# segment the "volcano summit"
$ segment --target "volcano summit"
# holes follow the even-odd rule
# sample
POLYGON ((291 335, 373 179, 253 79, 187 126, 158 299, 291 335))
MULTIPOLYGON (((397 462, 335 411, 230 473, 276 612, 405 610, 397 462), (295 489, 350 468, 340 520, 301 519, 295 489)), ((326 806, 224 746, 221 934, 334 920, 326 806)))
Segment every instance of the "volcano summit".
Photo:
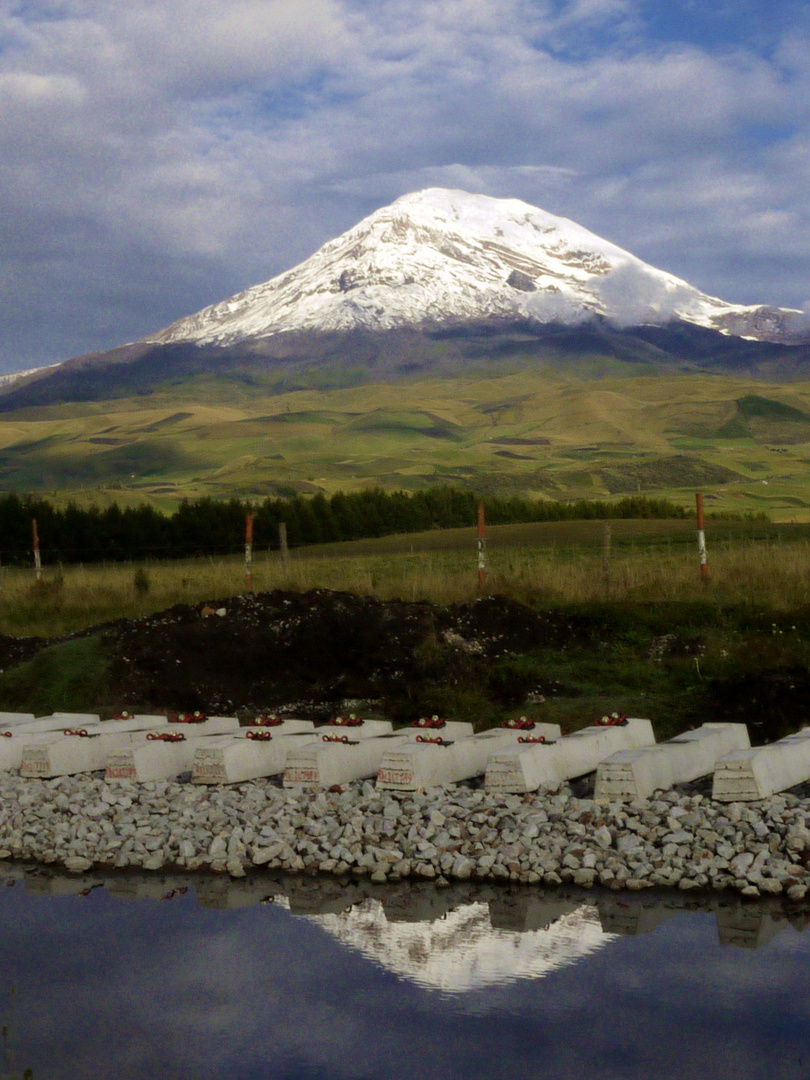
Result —
POLYGON ((404 196, 366 218, 292 270, 180 321, 146 340, 156 343, 190 342, 222 346, 283 333, 410 330, 436 330, 485 321, 578 324, 601 316, 620 326, 667 323, 675 319, 728 334, 765 341, 790 341, 800 337, 801 312, 762 306, 750 307, 725 303, 648 264, 572 222, 519 201, 433 188, 404 196))

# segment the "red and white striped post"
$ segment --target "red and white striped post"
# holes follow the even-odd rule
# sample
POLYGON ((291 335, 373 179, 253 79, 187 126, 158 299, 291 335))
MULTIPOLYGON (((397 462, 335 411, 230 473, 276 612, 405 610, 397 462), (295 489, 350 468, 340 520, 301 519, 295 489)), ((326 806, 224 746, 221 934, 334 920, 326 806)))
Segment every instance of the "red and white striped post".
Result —
POLYGON ((249 513, 246 516, 245 553, 245 583, 247 589, 252 590, 253 585, 252 580, 252 556, 253 534, 253 515, 249 513))
POLYGON ((477 538, 478 560, 478 590, 480 594, 485 591, 487 572, 486 556, 485 515, 483 502, 478 504, 477 538))
POLYGON ((703 501, 702 494, 698 493, 696 497, 697 525, 697 538, 700 568, 700 574, 701 580, 705 582, 708 578, 708 567, 704 526, 703 501))
POLYGON ((32 519, 32 529, 33 551, 35 571, 35 578, 37 583, 41 582, 41 560, 37 524, 36 519, 32 519))

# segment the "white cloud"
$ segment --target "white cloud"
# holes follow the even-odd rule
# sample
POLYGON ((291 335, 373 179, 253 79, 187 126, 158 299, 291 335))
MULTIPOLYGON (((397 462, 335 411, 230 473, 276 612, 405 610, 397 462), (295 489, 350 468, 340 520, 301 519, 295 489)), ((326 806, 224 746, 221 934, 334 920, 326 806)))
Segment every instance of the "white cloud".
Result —
MULTIPOLYGON (((6 340, 6 364, 62 359, 93 320, 97 294, 86 282, 102 280, 131 307, 127 335, 145 333, 187 311, 289 267, 374 208, 408 190, 437 184, 526 199, 569 217, 709 292, 737 300, 801 303, 807 293, 808 165, 810 161, 810 68, 796 28, 767 56, 753 42, 723 49, 645 41, 642 7, 634 0, 452 0, 438 5, 432 0, 234 0, 225 7, 210 0, 156 0, 141 8, 107 0, 35 0, 23 7, 0 2, 0 237, 5 279, 16 282, 14 318, 19 325, 21 302, 35 331, 6 340), (59 319, 39 307, 49 285, 62 297, 59 319), (163 277, 160 304, 148 282, 163 277)), ((106 339, 90 333, 87 348, 115 344, 113 322, 106 339)))
POLYGON ((687 306, 692 294, 687 287, 676 286, 632 263, 626 263, 607 274, 593 288, 608 310, 612 322, 619 326, 628 326, 653 323, 663 324, 671 320, 675 313, 687 306))

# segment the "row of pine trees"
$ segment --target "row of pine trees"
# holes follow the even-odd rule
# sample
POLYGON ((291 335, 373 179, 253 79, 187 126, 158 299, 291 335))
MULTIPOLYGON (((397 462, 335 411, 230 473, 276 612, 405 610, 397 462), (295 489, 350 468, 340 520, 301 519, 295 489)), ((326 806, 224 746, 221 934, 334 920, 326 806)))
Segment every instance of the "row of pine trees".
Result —
POLYGON ((257 504, 234 499, 222 501, 206 497, 194 501, 184 500, 176 511, 168 516, 148 505, 132 508, 110 507, 82 509, 71 503, 62 509, 41 498, 11 494, 0 497, 0 560, 7 564, 29 563, 32 546, 32 520, 36 520, 43 558, 46 562, 81 563, 234 554, 244 549, 246 514, 253 514, 254 549, 278 548, 280 523, 285 522, 289 547, 436 529, 475 526, 478 502, 483 500, 488 524, 586 519, 631 518, 685 518, 685 510, 664 499, 631 497, 612 504, 599 501, 559 502, 489 496, 481 500, 473 493, 445 486, 409 493, 373 489, 352 493, 269 499, 257 504))

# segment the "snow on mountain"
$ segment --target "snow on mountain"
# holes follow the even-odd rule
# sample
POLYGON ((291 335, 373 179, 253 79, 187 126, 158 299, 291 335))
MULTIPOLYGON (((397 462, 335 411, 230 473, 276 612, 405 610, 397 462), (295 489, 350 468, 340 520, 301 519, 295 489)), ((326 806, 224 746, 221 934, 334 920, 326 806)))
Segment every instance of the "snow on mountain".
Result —
POLYGON ((500 199, 435 188, 403 196, 364 219, 291 270, 177 322, 149 338, 146 342, 224 345, 291 332, 440 328, 475 321, 526 320, 575 324, 601 315, 620 325, 661 324, 678 319, 727 334, 769 341, 794 341, 803 334, 803 313, 765 306, 732 305, 701 292, 679 278, 655 268, 578 225, 515 199, 500 199))
POLYGON ((62 361, 52 364, 28 369, 0 375, 0 388, 10 386, 29 376, 49 371, 61 366, 62 361))
POLYGON ((549 925, 539 929, 518 932, 492 927, 488 905, 484 903, 465 904, 434 921, 408 922, 389 921, 379 900, 368 899, 344 913, 302 916, 366 957, 418 985, 443 992, 460 993, 513 982, 520 979, 537 979, 558 968, 575 962, 608 943, 615 936, 602 931, 596 908, 585 904, 565 912, 549 925))

